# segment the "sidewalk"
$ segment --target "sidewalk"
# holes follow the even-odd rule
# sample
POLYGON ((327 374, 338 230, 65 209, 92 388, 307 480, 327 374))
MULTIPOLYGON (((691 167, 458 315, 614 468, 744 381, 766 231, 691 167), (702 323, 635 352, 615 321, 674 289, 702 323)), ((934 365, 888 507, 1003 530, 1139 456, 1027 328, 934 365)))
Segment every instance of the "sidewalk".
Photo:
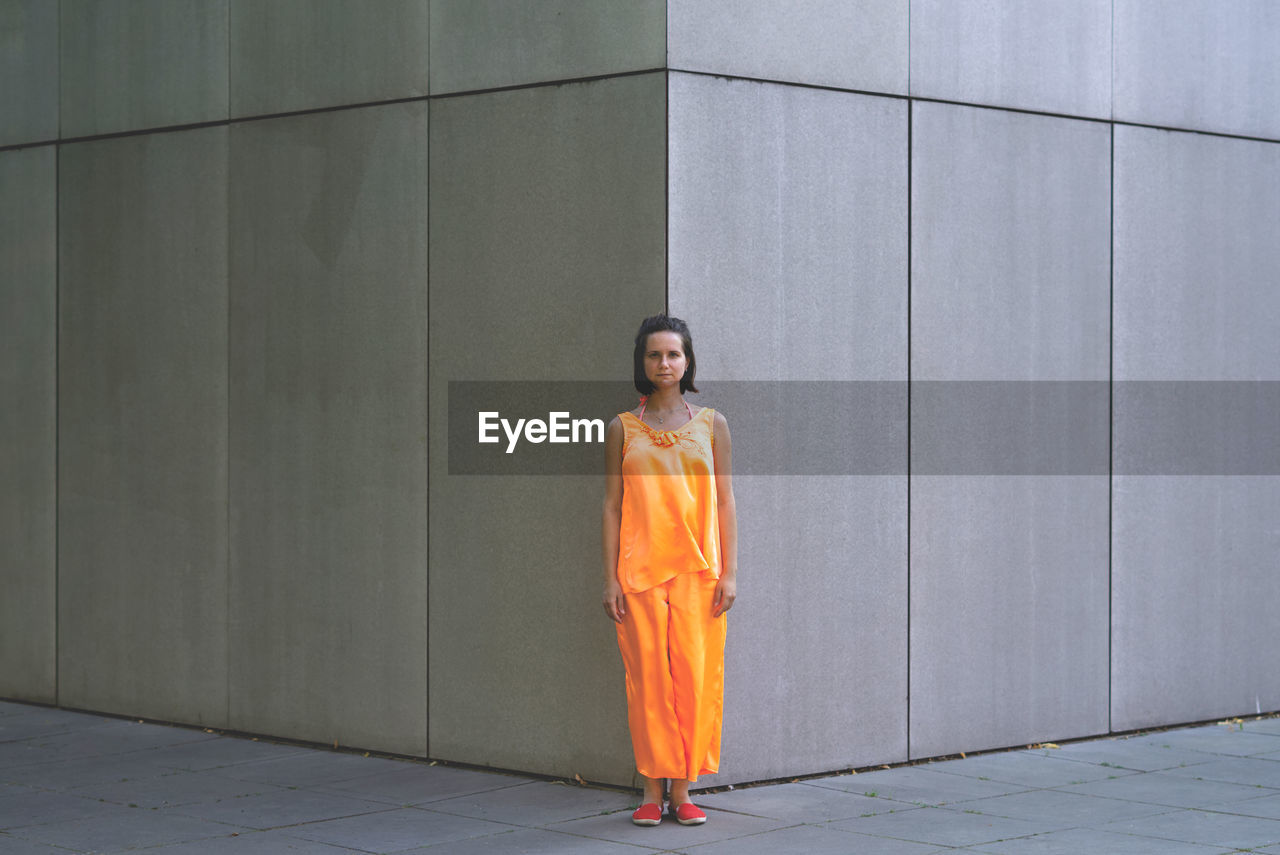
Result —
POLYGON ((1210 855, 1242 851, 1280 855, 1280 717, 1190 728, 1002 753, 710 794, 695 799, 710 816, 703 827, 682 827, 669 820, 654 828, 634 827, 627 816, 638 800, 631 794, 520 777, 253 740, 0 701, 0 854, 145 851, 159 855, 403 853, 424 851, 433 855, 508 855, 516 853, 743 855, 762 853, 925 855, 933 853, 1210 855))

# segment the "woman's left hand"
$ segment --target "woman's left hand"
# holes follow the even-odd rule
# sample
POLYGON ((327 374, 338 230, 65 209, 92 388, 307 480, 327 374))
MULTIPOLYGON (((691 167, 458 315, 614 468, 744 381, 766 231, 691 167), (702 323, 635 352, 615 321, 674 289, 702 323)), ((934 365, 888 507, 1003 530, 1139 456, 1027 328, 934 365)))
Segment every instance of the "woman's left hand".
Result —
POLYGON ((732 576, 721 576, 716 585, 713 598, 713 617, 718 617, 731 608, 736 598, 736 578, 732 576))

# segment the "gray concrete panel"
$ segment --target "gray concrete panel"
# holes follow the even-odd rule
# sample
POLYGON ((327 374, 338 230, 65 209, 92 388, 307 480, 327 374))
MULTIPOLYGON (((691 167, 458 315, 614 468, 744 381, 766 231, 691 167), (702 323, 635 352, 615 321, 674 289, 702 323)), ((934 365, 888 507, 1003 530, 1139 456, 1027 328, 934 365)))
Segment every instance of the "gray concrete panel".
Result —
POLYGON ((668 56, 670 68, 675 69, 906 95, 908 82, 909 0, 877 0, 852 4, 843 0, 793 0, 771 3, 745 3, 738 0, 668 0, 668 56))
POLYGON ((476 90, 660 68, 666 65, 666 21, 664 0, 540 0, 536 3, 511 3, 506 0, 431 0, 430 40, 431 94, 476 90))
POLYGON ((1098 118, 1111 118, 1111 0, 1040 0, 1034 3, 993 3, 988 0, 911 0, 911 95, 915 96, 1098 118))
POLYGON ((723 380, 906 380, 907 110, 900 100, 672 73, 670 79, 669 277, 672 309, 716 345, 699 356, 700 373, 723 380))
MULTIPOLYGON (((713 786, 907 760, 907 497, 905 476, 741 476, 734 479, 740 534, 738 600, 729 616, 721 773, 699 779, 698 786, 713 786)), ((704 347, 716 348, 716 340, 703 337, 704 347)))
POLYGON ((215 726, 226 725, 227 357, 226 201, 227 133, 224 127, 61 146, 59 167, 58 700, 62 705, 215 726))
MULTIPOLYGON (((434 757, 619 783, 632 781, 633 762, 627 729, 623 670, 612 625, 601 612, 600 518, 603 479, 598 476, 450 476, 447 463, 448 382, 452 380, 630 380, 632 339, 640 319, 664 307, 665 74, 655 74, 438 100, 431 104, 431 444, 430 754, 434 757)), ((635 405, 630 394, 616 402, 617 412, 635 405)))
MULTIPOLYGON (((1271 190, 1280 180, 1280 151, 1272 144, 1120 127, 1116 137, 1115 380, 1280 381, 1280 347, 1273 333, 1280 320, 1280 297, 1272 286, 1280 275, 1280 251, 1269 237, 1280 231, 1280 204, 1271 190)), ((1112 725, 1117 729, 1246 713, 1280 707, 1273 663, 1257 651, 1269 648, 1276 633, 1280 595, 1273 564, 1278 545, 1274 510, 1280 503, 1280 478, 1223 473, 1172 477, 1113 477, 1112 725)), ((1145 452, 1150 429, 1119 400, 1114 425, 1115 470, 1126 471, 1145 452)))
POLYGON ((51 146, 0 153, 0 401, 0 501, 0 651, 0 696, 49 703, 56 701, 56 464, 57 276, 56 149, 51 146))
POLYGON ((0 146, 55 139, 58 134, 58 3, 47 0, 1 0, 0 5, 0 146))
POLYGON ((1213 380, 1280 381, 1280 292, 1274 286, 1280 279, 1280 193, 1280 146, 1267 143, 1117 126, 1115 144, 1115 190, 1114 339, 1116 380, 1213 380))
POLYGON ((227 0, 121 0, 116 3, 100 3, 96 0, 61 0, 60 28, 61 138, 227 119, 227 0))
POLYGON ((1269 0, 1114 0, 1114 118, 1122 121, 1280 139, 1280 51, 1280 6, 1269 0))
POLYGON ((1120 729, 1250 714, 1276 707, 1276 685, 1272 665, 1256 655, 1258 639, 1273 633, 1278 596, 1270 570, 1276 546, 1273 523, 1278 499, 1276 477, 1212 475, 1115 476, 1113 493, 1113 603, 1112 706, 1114 727, 1120 729))
POLYGON ((344 0, 230 0, 230 113, 236 117, 421 96, 428 93, 429 0, 379 0, 375 3, 354 3, 344 0))
POLYGON ((1104 124, 942 104, 916 103, 913 123, 912 234, 912 378, 926 380, 1104 380, 1108 378, 1110 149, 1109 128, 1104 124))
POLYGON ((231 128, 230 242, 231 310, 231 430, 229 720, 236 729, 422 755, 426 748, 426 440, 427 105, 418 102, 238 124, 231 128))
POLYGON ((1107 731, 1108 511, 1106 478, 1096 476, 912 476, 911 500, 911 757, 923 757, 1103 733, 1107 731))
MULTIPOLYGON (((669 279, 671 311, 690 323, 697 347, 702 403, 717 406, 716 381, 905 380, 906 367, 906 111, 900 100, 673 73, 670 80, 669 279)), ((722 771, 707 786, 906 759, 906 480, 904 476, 838 477, 792 475, 734 479, 740 522, 740 600, 729 619, 722 771)), ((783 420, 773 428, 778 434, 802 428, 783 420)), ((753 449, 735 446, 737 460, 749 459, 753 449)), ((726 409, 731 431, 737 414, 726 409)))
MULTIPOLYGON (((1104 474, 1036 476, 914 476, 911 489, 911 756, 920 757, 1102 732, 1107 729, 1107 480, 1104 474)), ((1071 120, 920 102, 913 123, 912 246, 912 378, 918 380, 1106 381, 1108 375, 1109 132, 1105 126, 1071 120)), ((922 424, 913 408, 912 435, 939 436, 938 424, 922 424)), ((1103 423, 1079 426, 1084 431, 1105 431, 1106 411, 1089 409, 1103 423)), ((1026 398, 1028 407, 1050 399, 1047 395, 1026 398)))
POLYGON ((63 138, 226 119, 228 115, 227 34, 227 0, 60 0, 60 100, 61 134, 63 138))

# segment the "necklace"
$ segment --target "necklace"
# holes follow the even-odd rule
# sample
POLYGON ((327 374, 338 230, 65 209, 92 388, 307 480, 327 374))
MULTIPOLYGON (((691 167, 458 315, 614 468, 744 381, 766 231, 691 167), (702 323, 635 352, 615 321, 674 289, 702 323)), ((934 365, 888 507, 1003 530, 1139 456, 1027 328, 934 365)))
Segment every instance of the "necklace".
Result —
MULTIPOLYGON (((661 416, 659 416, 656 410, 652 412, 659 424, 665 424, 665 419, 661 416)), ((642 421, 647 401, 642 400, 640 414, 640 418, 642 421)), ((690 421, 693 417, 691 409, 688 403, 682 400, 682 402, 689 414, 690 421)), ((673 413, 678 412, 678 408, 666 412, 669 417, 673 413)))

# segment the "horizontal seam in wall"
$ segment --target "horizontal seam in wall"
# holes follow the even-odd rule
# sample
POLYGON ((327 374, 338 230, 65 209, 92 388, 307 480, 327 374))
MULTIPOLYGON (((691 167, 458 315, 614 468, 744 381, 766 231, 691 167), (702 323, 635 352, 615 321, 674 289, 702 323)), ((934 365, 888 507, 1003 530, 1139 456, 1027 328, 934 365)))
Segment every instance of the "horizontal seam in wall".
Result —
POLYGON ((224 119, 178 125, 159 126, 109 133, 18 143, 0 146, 0 153, 50 145, 78 143, 225 126, 276 119, 400 104, 584 83, 652 74, 664 71, 729 80, 768 84, 922 103, 932 103, 1091 122, 1108 125, 1140 128, 1265 143, 1280 144, 1280 139, 1193 128, 1188 128, 1076 115, 1014 107, 871 91, 816 84, 674 68, 654 68, 612 74, 534 82, 508 86, 390 99, 224 119))

